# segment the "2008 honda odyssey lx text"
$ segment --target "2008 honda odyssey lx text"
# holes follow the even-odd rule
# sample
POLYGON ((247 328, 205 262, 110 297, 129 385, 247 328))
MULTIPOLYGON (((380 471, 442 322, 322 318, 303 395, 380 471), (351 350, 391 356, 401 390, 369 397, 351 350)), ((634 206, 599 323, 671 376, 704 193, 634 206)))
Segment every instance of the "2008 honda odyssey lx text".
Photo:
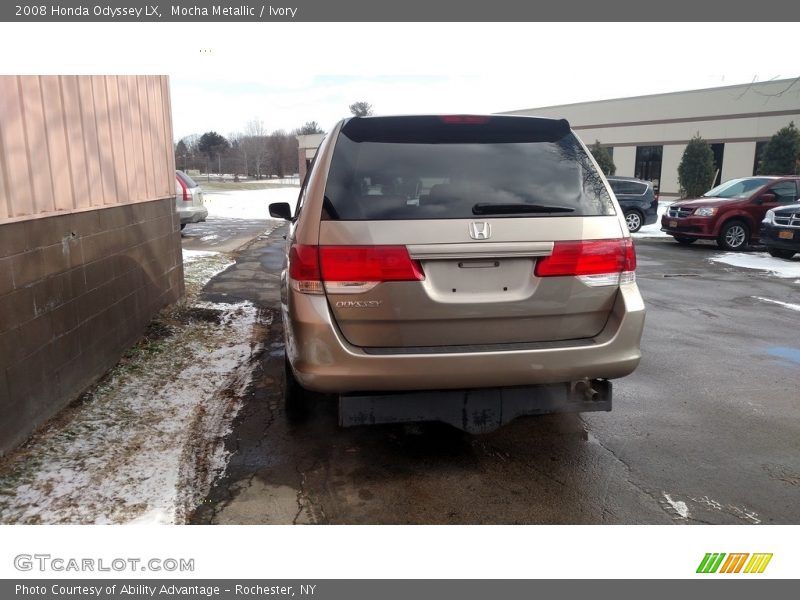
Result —
POLYGON ((288 219, 287 268, 282 275, 282 315, 285 328, 288 408, 308 400, 309 391, 338 395, 341 425, 405 421, 440 420, 473 432, 487 432, 522 414, 611 410, 610 379, 629 375, 638 366, 645 309, 634 278, 635 253, 626 222, 595 162, 565 120, 509 116, 453 115, 354 118, 340 122, 324 139, 301 189, 294 216, 285 202, 270 205, 271 216, 288 219))

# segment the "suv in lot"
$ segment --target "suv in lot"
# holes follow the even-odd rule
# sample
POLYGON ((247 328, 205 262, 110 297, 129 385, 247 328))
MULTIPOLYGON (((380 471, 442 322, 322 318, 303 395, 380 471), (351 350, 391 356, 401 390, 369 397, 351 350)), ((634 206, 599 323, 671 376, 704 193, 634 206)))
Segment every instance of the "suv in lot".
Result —
POLYGON ((761 225, 761 241, 767 248, 770 255, 780 258, 791 259, 796 253, 800 253, 800 204, 796 204, 768 210, 761 225))
POLYGON ((631 233, 639 232, 642 226, 657 223, 658 199, 650 182, 631 177, 613 176, 608 176, 607 179, 624 214, 627 225, 631 233))
POLYGON ((489 431, 522 414, 611 409, 611 379, 628 375, 638 366, 645 308, 635 280, 635 253, 624 217, 590 154, 566 121, 530 117, 457 115, 353 118, 339 123, 323 141, 303 184, 294 216, 287 203, 270 204, 270 215, 290 221, 281 295, 286 346, 286 410, 293 411, 321 393, 337 395, 341 425, 438 419, 469 431, 489 431))
POLYGON ((205 221, 208 215, 208 210, 203 204, 203 195, 202 190, 198 184, 188 175, 180 170, 176 170, 176 209, 180 217, 181 229, 184 229, 187 224, 205 221))
POLYGON ((714 239, 721 248, 734 251, 745 249, 750 243, 759 241, 760 224, 769 209, 797 202, 800 177, 781 177, 759 176, 730 180, 708 191, 700 199, 684 200, 671 204, 661 220, 661 229, 674 237, 680 244, 689 244, 699 239, 714 239))

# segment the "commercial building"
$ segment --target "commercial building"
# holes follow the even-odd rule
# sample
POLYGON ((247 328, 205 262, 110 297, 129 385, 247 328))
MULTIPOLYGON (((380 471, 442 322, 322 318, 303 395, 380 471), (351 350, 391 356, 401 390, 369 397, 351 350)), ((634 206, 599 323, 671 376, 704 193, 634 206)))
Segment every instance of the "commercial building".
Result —
POLYGON ((598 141, 612 153, 617 175, 632 176, 653 181, 662 197, 679 197, 679 188, 677 170, 686 145, 697 133, 711 144, 717 168, 717 182, 755 174, 763 147, 772 135, 792 121, 800 127, 800 78, 713 88, 518 110, 503 113, 568 119, 576 132, 588 146, 598 141))
POLYGON ((298 145, 298 170, 300 183, 302 183, 309 167, 315 155, 317 149, 325 136, 324 133, 317 134, 297 135, 298 145))
POLYGON ((26 439, 34 429, 56 413, 117 362, 122 352, 142 334, 145 326, 160 308, 178 299, 184 291, 179 222, 175 209, 175 181, 169 85, 165 76, 0 76, 0 455, 26 439))

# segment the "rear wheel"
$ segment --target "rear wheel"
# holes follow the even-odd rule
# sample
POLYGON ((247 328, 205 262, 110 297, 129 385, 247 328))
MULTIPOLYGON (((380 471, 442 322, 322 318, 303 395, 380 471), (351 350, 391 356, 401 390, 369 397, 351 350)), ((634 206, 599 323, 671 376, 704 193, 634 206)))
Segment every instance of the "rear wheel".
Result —
POLYGON ((731 251, 738 251, 746 248, 749 242, 749 238, 750 234, 749 229, 743 221, 733 220, 724 224, 719 234, 717 242, 719 246, 723 249, 731 251))
POLYGON ((183 230, 186 226, 185 222, 180 225, 180 229, 183 230))
POLYGON ((641 229, 643 222, 642 214, 635 210, 631 210, 625 213, 625 218, 629 231, 632 233, 638 232, 641 229))
POLYGON ((771 256, 778 258, 787 259, 791 259, 794 255, 796 251, 783 249, 773 248, 768 248, 768 251, 771 256))
POLYGON ((688 245, 694 243, 696 240, 696 238, 685 237, 681 236, 673 236, 676 242, 682 245, 688 245))

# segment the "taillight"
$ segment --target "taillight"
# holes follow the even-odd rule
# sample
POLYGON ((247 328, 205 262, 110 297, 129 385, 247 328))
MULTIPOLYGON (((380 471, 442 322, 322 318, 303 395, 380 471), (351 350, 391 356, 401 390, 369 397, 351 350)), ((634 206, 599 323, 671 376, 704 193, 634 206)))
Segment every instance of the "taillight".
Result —
POLYGON ((378 283, 392 281, 417 281, 424 280, 424 274, 419 263, 411 259, 405 246, 320 246, 295 245, 291 247, 289 258, 289 275, 295 290, 305 293, 318 294, 323 293, 323 281, 326 290, 330 293, 361 293, 373 288, 378 283))
POLYGON ((292 285, 295 290, 303 293, 316 294, 323 294, 319 264, 318 247, 306 245, 292 245, 290 249, 288 261, 288 268, 289 276, 292 281, 292 285))
POLYGON ((577 276, 585 283, 592 286, 613 285, 633 282, 636 265, 635 252, 631 238, 622 239, 555 242, 552 254, 538 260, 535 269, 535 276, 540 277, 569 276, 577 276))
POLYGON ((419 264, 411 259, 405 246, 322 246, 320 250, 320 261, 323 280, 327 282, 356 281, 372 281, 376 282, 397 281, 417 281, 425 279, 419 264))
POLYGON ((182 197, 183 201, 192 201, 191 194, 190 195, 189 189, 184 181, 178 177, 176 179, 181 187, 182 191, 182 197))

